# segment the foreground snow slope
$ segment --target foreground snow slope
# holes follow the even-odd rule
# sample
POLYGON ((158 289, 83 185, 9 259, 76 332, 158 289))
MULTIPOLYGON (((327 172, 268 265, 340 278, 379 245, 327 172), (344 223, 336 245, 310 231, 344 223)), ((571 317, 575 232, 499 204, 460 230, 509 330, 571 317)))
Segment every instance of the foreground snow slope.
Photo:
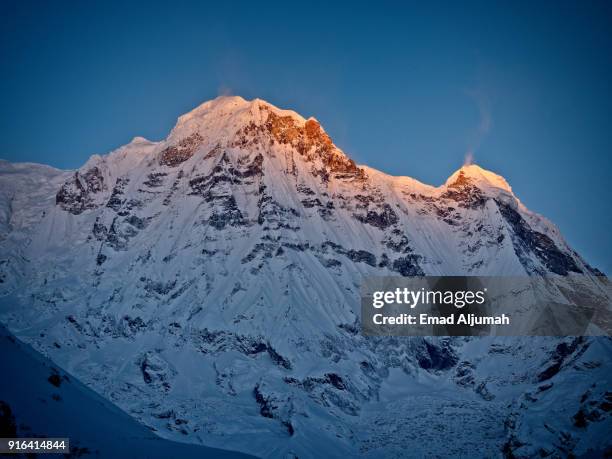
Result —
POLYGON ((253 456, 224 450, 163 440, 125 413, 30 348, 18 340, 4 328, 0 326, 0 363, 5 377, 0 378, 0 411, 3 437, 58 437, 70 439, 71 453, 76 457, 129 458, 166 458, 170 457, 193 458, 248 458, 253 456))
POLYGON ((528 456, 540 451, 585 453, 590 447, 603 449, 609 441, 599 435, 611 422, 604 405, 580 428, 572 419, 586 390, 601 404, 610 386, 610 339, 563 339, 465 340, 456 338, 366 339, 358 332, 359 286, 367 275, 549 275, 556 301, 569 294, 558 287, 560 281, 574 275, 580 287, 605 300, 606 279, 571 249, 553 224, 528 210, 515 196, 505 179, 475 165, 461 167, 443 186, 432 187, 407 177, 395 177, 358 165, 335 146, 318 122, 260 101, 225 96, 205 103, 180 118, 167 139, 157 143, 138 138, 106 156, 93 156, 79 171, 66 172, 40 166, 0 163, 0 318, 15 334, 49 356, 96 391, 167 438, 218 446, 227 445, 261 456, 344 457, 348 454, 387 455, 394 450, 386 425, 392 425, 408 450, 418 444, 423 454, 442 454, 447 448, 461 452, 475 429, 482 434, 482 457, 507 452, 528 456), (433 423, 448 436, 424 443, 411 432, 416 422, 421 433, 431 436, 433 423), (552 382, 551 388, 534 405, 514 403, 552 382), (450 411, 473 428, 459 436, 459 422, 440 415, 450 411), (553 420, 540 408, 554 402, 563 412, 553 420), (417 406, 407 425, 396 424, 400 413, 417 406))

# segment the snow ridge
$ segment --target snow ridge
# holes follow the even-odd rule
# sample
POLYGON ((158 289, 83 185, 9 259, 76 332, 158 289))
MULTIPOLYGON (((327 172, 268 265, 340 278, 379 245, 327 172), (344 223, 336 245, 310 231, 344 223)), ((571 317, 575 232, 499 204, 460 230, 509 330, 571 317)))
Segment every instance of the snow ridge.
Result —
MULTIPOLYGON (((610 366, 610 340, 368 339, 359 334, 359 287, 364 275, 577 275, 596 293, 607 280, 569 247, 553 224, 524 208, 504 178, 474 165, 462 167, 438 188, 404 177, 393 177, 356 163, 336 146, 318 122, 261 101, 221 96, 181 116, 166 140, 154 143, 139 138, 107 155, 93 157, 79 170, 65 172, 39 166, 0 164, 0 319, 16 335, 47 355, 105 397, 166 438, 218 447, 229 444, 241 451, 265 457, 344 457, 348 454, 378 457, 392 454, 387 427, 418 430, 430 436, 428 411, 451 411, 474 422, 472 432, 488 428, 497 433, 478 442, 484 458, 507 449, 529 457, 541 448, 564 452, 569 434, 574 455, 584 454, 589 446, 606 447, 597 433, 610 425, 610 417, 588 420, 585 428, 575 428, 572 416, 581 408, 581 390, 602 404, 610 366), (548 430, 538 408, 554 401, 563 413, 553 431, 548 430), (526 394, 546 401, 527 409, 509 402, 526 394), (424 409, 413 420, 400 416, 415 404, 424 409), (590 376, 570 385, 577 367, 590 376), (534 395, 540 386, 553 383, 545 396, 534 395), (319 452, 311 450, 316 437, 319 452), (503 421, 512 417, 513 428, 503 421)), ((448 421, 444 438, 419 443, 422 455, 473 454, 468 437, 459 435, 461 425, 448 421)))

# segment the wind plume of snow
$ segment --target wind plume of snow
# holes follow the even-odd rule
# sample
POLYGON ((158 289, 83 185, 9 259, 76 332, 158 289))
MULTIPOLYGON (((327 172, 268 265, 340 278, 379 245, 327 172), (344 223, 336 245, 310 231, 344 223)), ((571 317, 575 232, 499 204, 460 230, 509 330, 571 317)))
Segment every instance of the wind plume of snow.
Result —
POLYGON ((473 164, 474 162, 474 155, 472 151, 467 151, 464 158, 463 166, 468 166, 473 164))
POLYGON ((491 129, 492 123, 492 114, 491 116, 489 101, 486 95, 481 90, 471 90, 466 92, 477 104, 479 115, 479 123, 470 139, 468 141, 468 146, 464 161, 464 165, 469 165, 474 163, 474 159, 475 153, 479 148, 491 129))
POLYGON ((227 97, 225 96, 230 96, 234 95, 232 89, 228 86, 224 84, 222 84, 218 89, 218 96, 222 96, 227 97))

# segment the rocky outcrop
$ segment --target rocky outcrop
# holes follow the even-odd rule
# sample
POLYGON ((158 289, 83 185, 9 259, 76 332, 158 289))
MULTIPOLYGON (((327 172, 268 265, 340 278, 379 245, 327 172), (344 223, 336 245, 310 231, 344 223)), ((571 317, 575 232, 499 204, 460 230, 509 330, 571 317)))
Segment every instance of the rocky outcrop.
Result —
POLYGON ((486 198, 481 189, 473 183, 474 182, 461 171, 455 181, 449 185, 446 191, 440 195, 441 198, 451 200, 457 203, 457 205, 464 208, 475 209, 482 207, 486 203, 486 198))
POLYGON ((242 129, 238 134, 233 145, 244 147, 263 144, 260 137, 263 133, 270 137, 272 141, 282 145, 290 145, 308 162, 313 164, 313 173, 317 175, 325 182, 332 176, 341 179, 362 179, 366 176, 362 169, 356 166, 355 162, 335 147, 331 139, 323 130, 317 120, 311 119, 302 124, 290 115, 283 116, 276 113, 266 105, 260 105, 258 109, 267 114, 267 118, 263 125, 251 123, 242 129), (321 163, 322 167, 314 164, 318 161, 321 163))
POLYGON ((182 139, 175 145, 169 146, 162 151, 160 155, 159 164, 170 167, 175 167, 191 158, 200 145, 204 142, 204 138, 199 133, 195 133, 182 139))
POLYGON ((255 357, 261 355, 267 355, 275 365, 288 370, 292 368, 291 362, 286 358, 279 354, 270 344, 261 337, 242 335, 221 330, 213 330, 204 329, 200 330, 193 330, 190 338, 200 351, 205 354, 211 353, 216 354, 232 350, 237 351, 246 356, 255 357))
POLYGON ((532 230, 525 220, 510 204, 497 200, 497 204, 502 215, 505 220, 512 229, 512 240, 517 256, 522 260, 524 265, 529 269, 530 265, 530 260, 533 256, 537 257, 548 270, 556 274, 562 275, 566 275, 571 272, 578 273, 582 273, 582 271, 577 265, 574 259, 568 254, 561 251, 550 237, 542 233, 532 230))
POLYGON ((147 352, 136 362, 142 375, 144 382, 148 385, 164 392, 170 391, 171 386, 171 381, 175 373, 168 363, 155 353, 153 352, 147 352))
POLYGON ((75 172, 74 176, 61 187, 56 196, 56 205, 60 206, 62 209, 75 215, 79 215, 85 211, 97 207, 94 200, 96 194, 102 192, 105 188, 104 179, 102 173, 98 167, 93 167, 84 173, 75 172))

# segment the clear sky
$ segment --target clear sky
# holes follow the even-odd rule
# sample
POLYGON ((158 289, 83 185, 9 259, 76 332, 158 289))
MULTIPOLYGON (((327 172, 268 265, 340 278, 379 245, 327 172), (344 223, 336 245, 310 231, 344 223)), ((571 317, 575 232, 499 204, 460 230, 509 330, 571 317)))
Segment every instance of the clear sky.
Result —
POLYGON ((578 1, 416 2, 189 2, 122 2, 1 0, 0 5, 0 157, 8 160, 40 162, 63 168, 79 168, 92 153, 105 153, 140 135, 156 141, 165 137, 178 116, 205 101, 225 93, 264 99, 282 108, 291 108, 306 116, 316 116, 340 148, 356 160, 395 175, 408 175, 437 186, 461 165, 470 150, 478 164, 505 176, 523 203, 557 223, 565 237, 589 262, 609 273, 612 269, 610 186, 612 139, 612 2, 578 1))

